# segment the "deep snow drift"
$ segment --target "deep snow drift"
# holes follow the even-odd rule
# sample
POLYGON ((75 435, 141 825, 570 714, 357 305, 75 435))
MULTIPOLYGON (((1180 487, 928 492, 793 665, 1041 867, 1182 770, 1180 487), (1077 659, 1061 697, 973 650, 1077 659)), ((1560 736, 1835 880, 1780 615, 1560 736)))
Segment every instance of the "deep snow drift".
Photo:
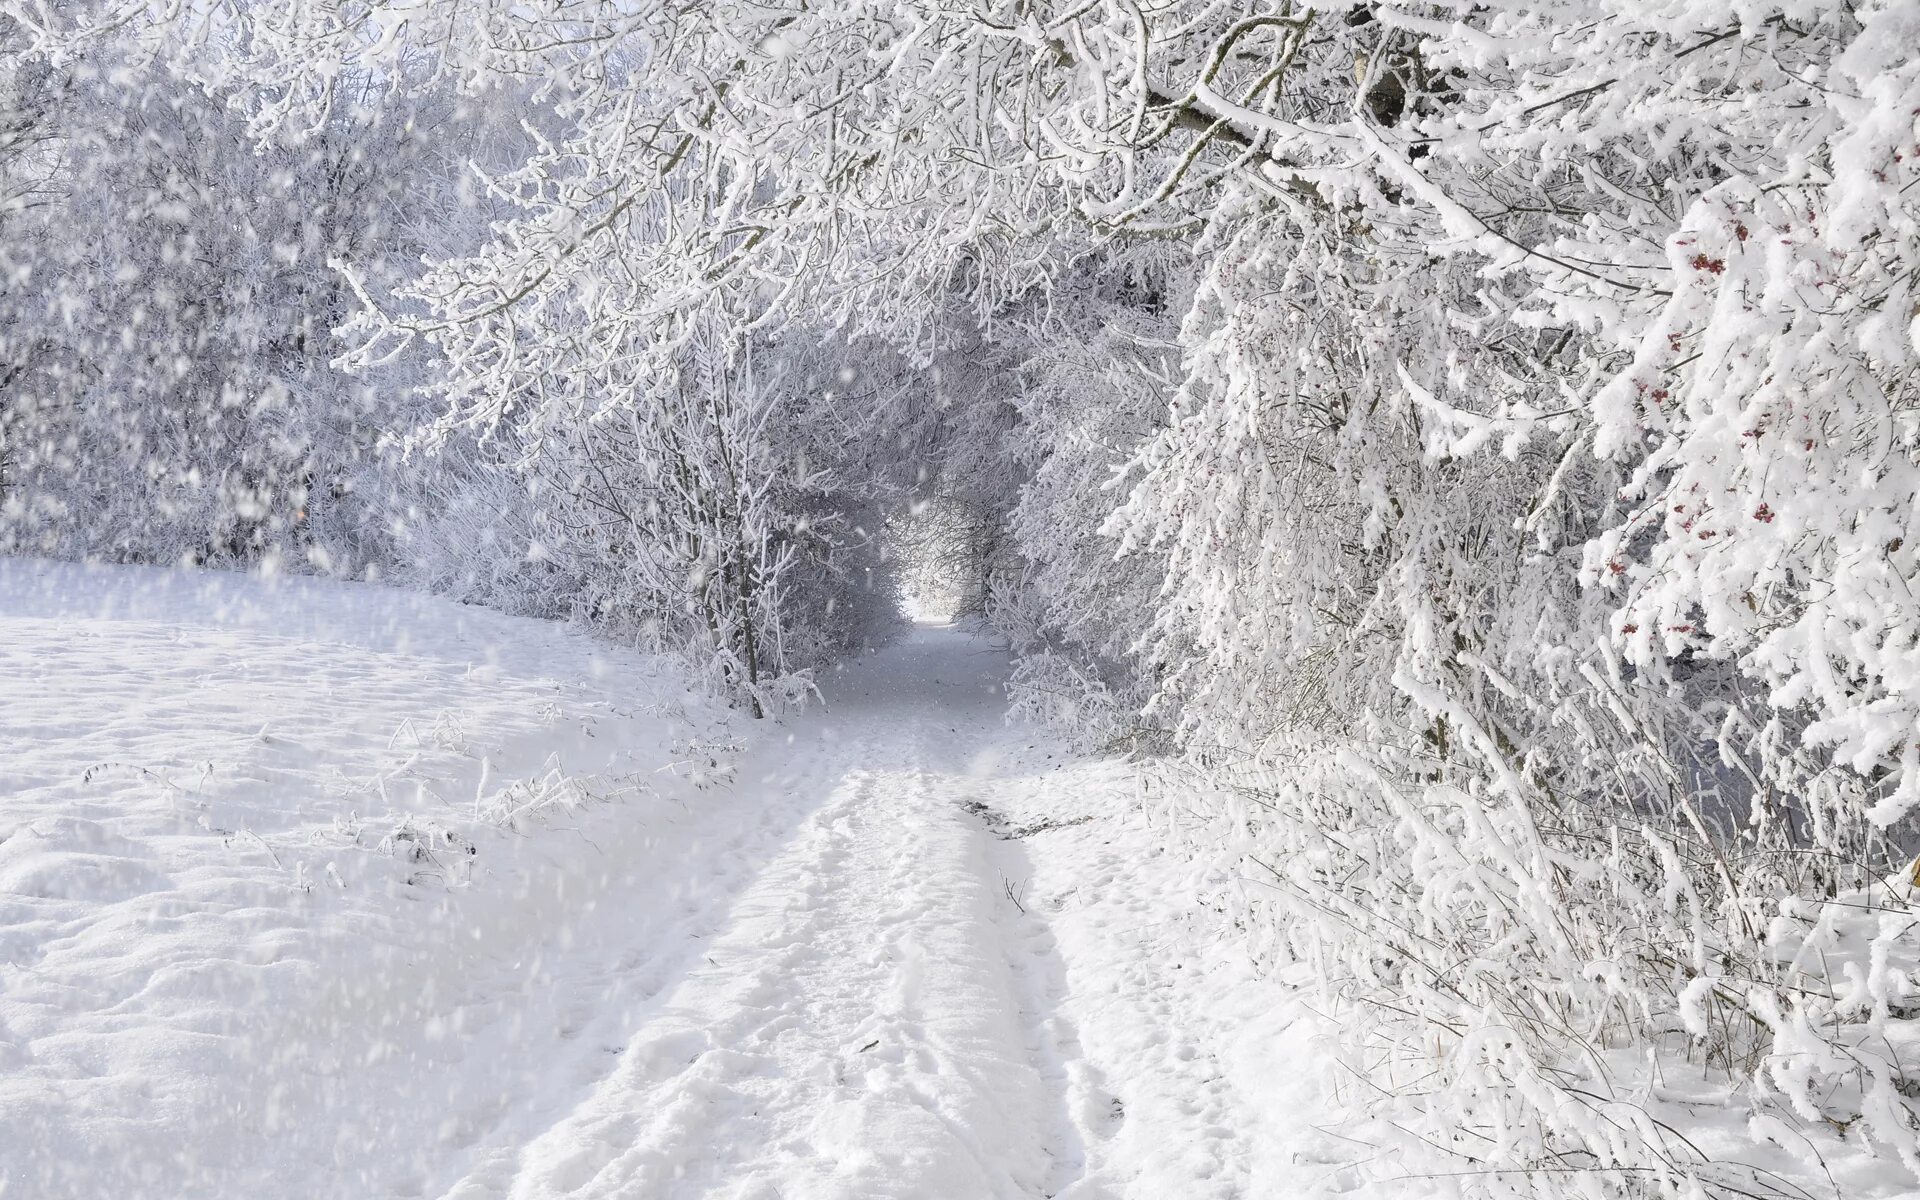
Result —
POLYGON ((1342 1186, 1344 1173, 1297 1134, 1317 1105, 1297 1064, 1313 1029, 1277 984, 1254 981, 1215 916, 1192 903, 1203 881, 1159 846, 1122 764, 1082 763, 1003 719, 1004 656, 963 630, 928 629, 823 681, 826 707, 783 724, 747 722, 694 701, 671 670, 556 627, 371 587, 0 562, 0 740, 0 1196, 990 1197, 1295 1195, 1342 1186))

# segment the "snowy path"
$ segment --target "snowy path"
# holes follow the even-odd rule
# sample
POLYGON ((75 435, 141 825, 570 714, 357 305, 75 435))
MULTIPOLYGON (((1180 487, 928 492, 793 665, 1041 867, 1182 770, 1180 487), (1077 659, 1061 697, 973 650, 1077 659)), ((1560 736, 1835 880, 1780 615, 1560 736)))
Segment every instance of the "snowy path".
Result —
POLYGON ((792 741, 763 753, 763 797, 804 819, 709 931, 684 933, 699 942, 686 971, 663 985, 649 968, 662 951, 655 944, 631 947, 626 971, 606 971, 601 948, 571 954, 549 970, 555 987, 598 997, 631 1015, 598 1022, 598 1040, 620 1048, 611 1068, 524 1145, 518 1128, 476 1154, 471 1168, 447 1190, 453 1196, 847 1195, 916 1197, 1044 1195, 1065 1116, 1036 1063, 1025 947, 1004 937, 986 827, 969 805, 992 782, 969 775, 965 755, 997 717, 992 658, 962 634, 929 633, 829 685, 830 713, 797 721, 792 741))
POLYGON ((1303 1196, 1340 1190, 1342 1171, 1306 1152, 1290 1112, 1315 1103, 1283 1061, 1310 1048, 1290 995, 1234 958, 1220 918, 1194 902, 1199 866, 1163 852, 1123 764, 1078 761, 1003 719, 1004 658, 962 631, 930 628, 829 678, 826 707, 758 735, 731 788, 593 801, 500 825, 498 811, 554 778, 577 779, 591 797, 662 754, 660 722, 629 711, 670 684, 568 655, 591 652, 546 627, 364 589, 254 597, 238 629, 230 584, 221 606, 144 583, 136 611, 56 621, 0 578, 0 656, 68 663, 11 710, 16 786, 0 803, 0 887, 0 1197, 366 1197, 799 1200, 1303 1196), (116 692, 125 715, 91 732, 59 706, 83 685, 116 692), (254 736, 262 702, 284 685, 309 702, 254 736), (434 869, 470 871, 460 888, 421 882, 417 845, 431 843, 434 869), (475 648, 504 637, 524 649, 474 669, 475 648), (461 736, 408 741, 387 731, 453 724, 461 736), (128 762, 104 792, 90 761, 128 762), (239 679, 249 701, 210 708, 239 679), (333 670, 317 701, 309 680, 333 670))

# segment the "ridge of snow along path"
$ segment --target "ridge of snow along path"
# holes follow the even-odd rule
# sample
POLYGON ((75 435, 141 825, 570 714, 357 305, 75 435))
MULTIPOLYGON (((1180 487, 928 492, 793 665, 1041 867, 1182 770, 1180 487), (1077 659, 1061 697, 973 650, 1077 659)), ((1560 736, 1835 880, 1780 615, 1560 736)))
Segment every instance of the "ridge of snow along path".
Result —
POLYGON ((782 724, 743 722, 696 699, 669 667, 564 629, 374 587, 0 561, 0 1197, 781 1197, 1225 1197, 1339 1192, 1347 1174, 1300 1133, 1325 1112, 1310 1088, 1314 1026, 1283 985, 1254 977, 1219 918, 1195 902, 1202 869, 1163 851, 1124 763, 1077 761, 1035 732, 1004 725, 1004 657, 964 630, 928 627, 826 680, 826 706, 782 724))

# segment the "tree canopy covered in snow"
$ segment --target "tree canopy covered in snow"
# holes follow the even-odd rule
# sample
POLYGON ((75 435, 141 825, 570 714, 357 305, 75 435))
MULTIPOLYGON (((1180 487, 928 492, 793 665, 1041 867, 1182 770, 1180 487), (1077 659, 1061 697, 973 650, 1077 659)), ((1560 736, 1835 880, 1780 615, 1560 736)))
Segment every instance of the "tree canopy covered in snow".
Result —
POLYGON ((1886 1032, 1920 993, 1890 950, 1912 922, 1878 918, 1920 837, 1920 10, 1908 0, 1484 0, 1478 4, 1180 0, 702 0, 690 3, 322 0, 173 5, 0 1, 0 543, 21 554, 309 571, 388 580, 681 651, 756 714, 804 699, 810 671, 886 637, 906 555, 950 574, 953 595, 1012 641, 1016 706, 1098 744, 1151 754, 1200 822, 1182 827, 1245 869, 1233 909, 1264 956, 1317 965, 1357 1080, 1422 1169, 1474 1171, 1477 1190, 1754 1194, 1634 1105, 1650 1046, 1743 1081, 1758 1110, 1869 1148, 1920 1177, 1920 1086, 1886 1032))

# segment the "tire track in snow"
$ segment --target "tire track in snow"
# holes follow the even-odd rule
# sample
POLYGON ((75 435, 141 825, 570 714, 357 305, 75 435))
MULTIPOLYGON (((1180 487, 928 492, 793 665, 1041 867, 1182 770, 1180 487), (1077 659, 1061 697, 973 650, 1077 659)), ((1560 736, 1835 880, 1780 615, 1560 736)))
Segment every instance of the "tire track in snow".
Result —
POLYGON ((1026 907, 1025 887, 1034 874, 1024 847, 1012 837, 996 810, 969 792, 959 803, 975 819, 988 848, 987 856, 1002 887, 998 917, 1020 999, 1028 1037, 1028 1054, 1054 1098, 1050 1144, 1051 1165, 1041 1195, 1050 1198, 1067 1195, 1085 1178, 1092 1144, 1106 1139, 1124 1116, 1118 1100, 1106 1089, 1097 1069, 1084 1058, 1076 1029, 1059 1007, 1069 987, 1052 929, 1042 914, 1026 907))

